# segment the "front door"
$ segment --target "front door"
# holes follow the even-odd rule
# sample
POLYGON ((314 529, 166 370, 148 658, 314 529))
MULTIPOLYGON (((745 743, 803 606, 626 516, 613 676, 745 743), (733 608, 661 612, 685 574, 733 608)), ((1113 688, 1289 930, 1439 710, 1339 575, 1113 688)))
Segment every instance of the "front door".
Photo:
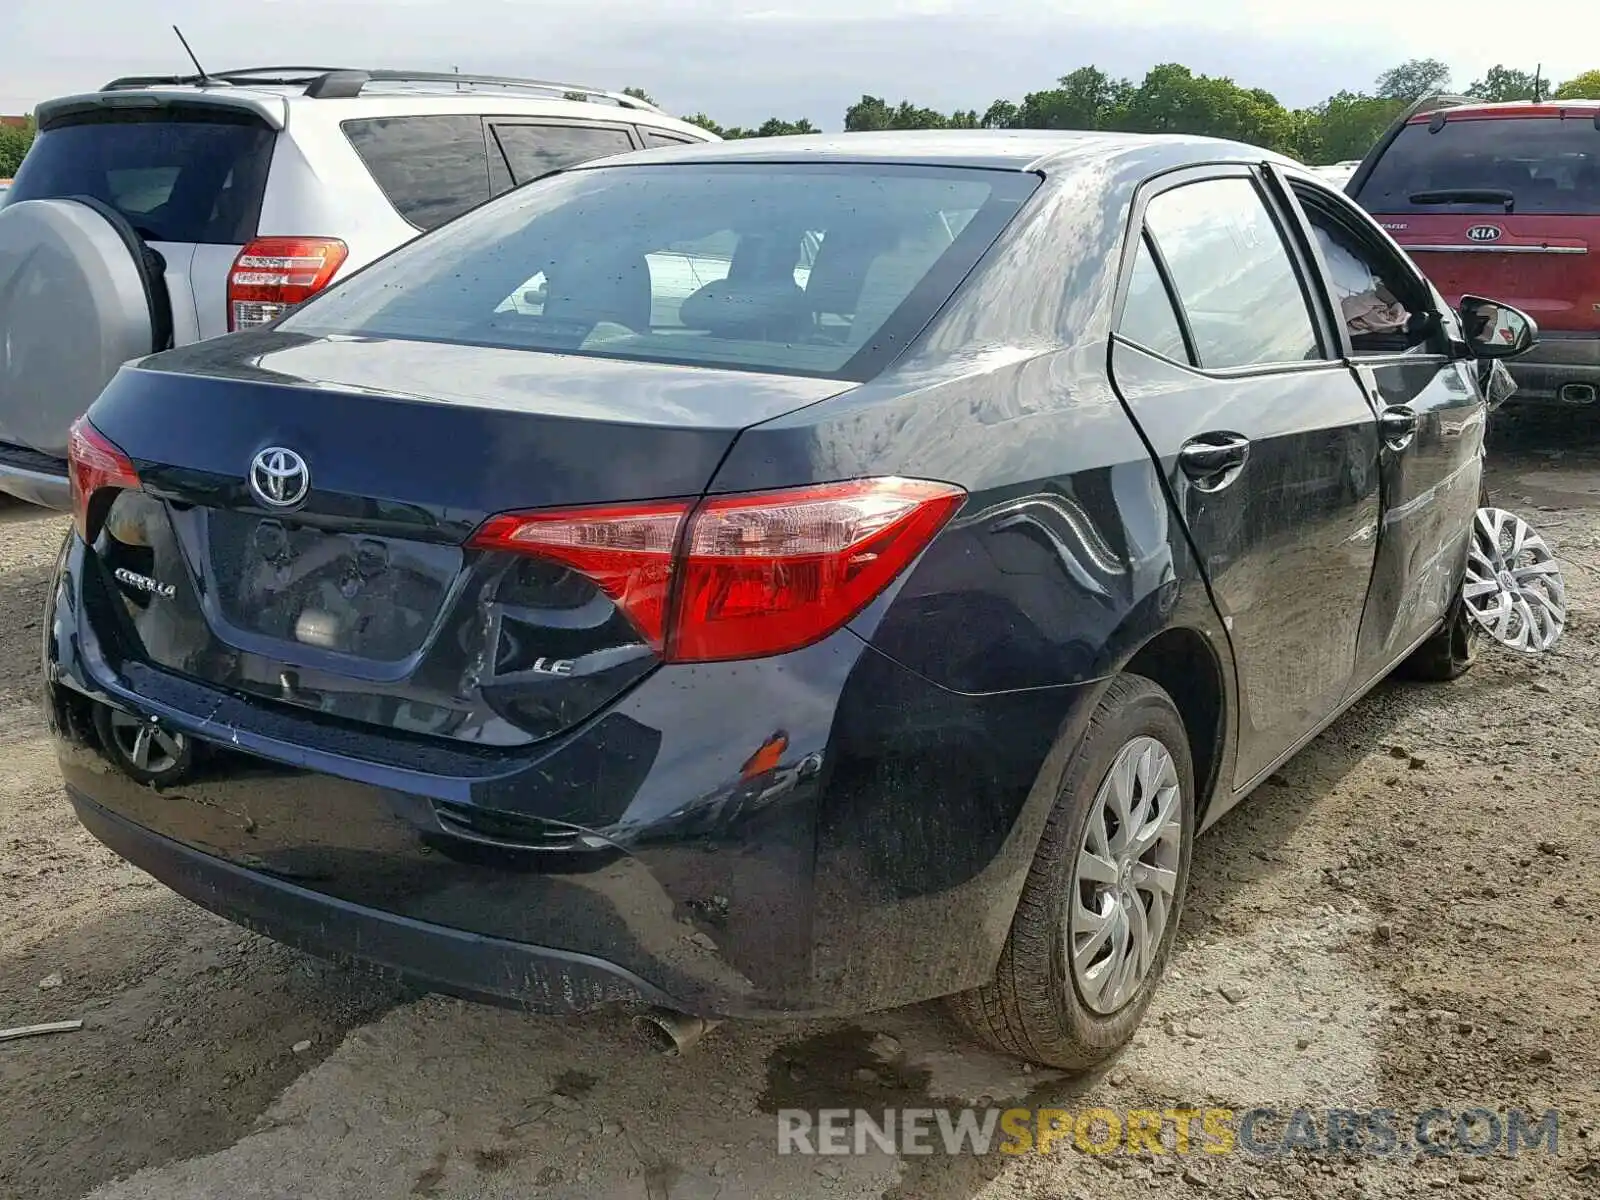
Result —
POLYGON ((1305 259, 1297 242, 1283 237, 1285 212, 1248 168, 1200 168, 1162 179, 1160 189, 1142 200, 1142 229, 1112 356, 1117 387, 1158 459, 1232 641, 1238 677, 1239 713, 1235 786, 1244 787, 1323 724, 1342 702, 1351 685, 1363 609, 1372 572, 1379 519, 1377 422, 1369 403, 1339 355, 1325 313, 1307 301, 1305 259))
POLYGON ((1300 182, 1289 185, 1312 236, 1312 257, 1343 317, 1336 332, 1350 368, 1371 402, 1380 424, 1380 475, 1383 510, 1373 580, 1360 635, 1353 687, 1365 687, 1438 626, 1460 586, 1473 513, 1479 503, 1486 414, 1471 362, 1452 358, 1443 322, 1428 317, 1440 307, 1439 297, 1364 212, 1341 197, 1300 182))

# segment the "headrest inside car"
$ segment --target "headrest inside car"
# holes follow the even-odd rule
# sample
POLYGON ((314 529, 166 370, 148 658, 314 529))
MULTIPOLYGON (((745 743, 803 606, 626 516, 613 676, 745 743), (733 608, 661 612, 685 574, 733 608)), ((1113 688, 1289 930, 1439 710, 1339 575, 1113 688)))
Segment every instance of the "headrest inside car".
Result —
POLYGON ((725 279, 712 281, 683 300, 678 317, 686 328, 708 331, 712 336, 738 339, 767 339, 790 336, 809 322, 809 308, 804 291, 791 279, 735 281, 725 279))

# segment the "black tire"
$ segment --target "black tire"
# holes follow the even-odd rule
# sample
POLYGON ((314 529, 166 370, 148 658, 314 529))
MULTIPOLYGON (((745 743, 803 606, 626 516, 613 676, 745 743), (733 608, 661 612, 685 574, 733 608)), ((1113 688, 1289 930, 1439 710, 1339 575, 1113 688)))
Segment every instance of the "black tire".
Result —
POLYGON ((93 709, 93 724, 106 755, 126 774, 141 784, 158 787, 175 786, 189 776, 194 762, 194 742, 182 733, 162 731, 163 745, 146 747, 147 759, 145 763, 136 762, 129 744, 129 729, 139 729, 139 723, 103 704, 95 703, 93 709))
POLYGON ((149 246, 120 211, 94 196, 75 195, 71 199, 92 209, 112 227, 122 240, 138 269, 151 320, 152 352, 159 352, 172 348, 174 344, 174 324, 170 294, 165 280, 166 260, 160 253, 149 246))
MULTIPOLYGON (((1443 626, 1401 663, 1396 673, 1404 678, 1422 682, 1450 682, 1464 675, 1476 662, 1480 629, 1467 612, 1459 589, 1450 606, 1443 626)), ((1480 489, 1479 508, 1489 507, 1488 493, 1486 487, 1480 489)))
POLYGON ((1053 1067, 1081 1071, 1105 1060, 1126 1044, 1137 1030, 1163 973, 1179 925, 1193 842, 1195 803, 1192 760, 1183 723, 1168 693, 1147 678, 1125 674, 1114 681, 1100 700, 1080 747, 1068 764, 1029 873, 992 982, 949 998, 953 1015, 981 1041, 1003 1052, 1053 1067), (1120 751, 1133 739, 1146 736, 1158 740, 1172 756, 1181 789, 1182 837, 1171 913, 1148 972, 1127 1002, 1108 1016, 1092 1011, 1081 996, 1066 957, 1068 916, 1074 866, 1099 789, 1120 751))
POLYGON ((1453 600, 1442 627, 1401 663, 1397 673, 1404 678, 1422 682, 1448 682, 1463 676, 1475 664, 1480 630, 1467 612, 1459 591, 1453 600))

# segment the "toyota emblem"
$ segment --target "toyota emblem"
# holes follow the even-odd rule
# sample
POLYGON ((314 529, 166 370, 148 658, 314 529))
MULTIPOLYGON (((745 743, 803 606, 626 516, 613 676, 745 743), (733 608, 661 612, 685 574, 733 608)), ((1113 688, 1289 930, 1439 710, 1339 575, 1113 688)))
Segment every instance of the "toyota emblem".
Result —
POLYGON ((1469 241, 1478 242, 1489 242, 1496 241, 1502 236, 1503 231, 1500 227, 1493 225, 1477 225, 1467 229, 1466 236, 1469 241))
POLYGON ((273 446, 262 450, 253 458, 248 477, 250 491, 260 504, 275 509, 288 509, 299 505, 307 496, 310 486, 310 472, 305 460, 297 453, 284 447, 273 446))

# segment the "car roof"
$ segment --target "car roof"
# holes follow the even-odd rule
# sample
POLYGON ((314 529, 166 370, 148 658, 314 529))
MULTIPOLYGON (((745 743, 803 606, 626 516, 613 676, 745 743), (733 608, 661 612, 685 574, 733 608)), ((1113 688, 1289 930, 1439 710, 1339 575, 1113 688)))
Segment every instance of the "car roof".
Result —
POLYGON ((1044 173, 1086 158, 1110 155, 1125 164, 1144 155, 1155 170, 1191 162, 1272 162, 1300 168, 1296 161, 1259 147, 1214 138, 1152 134, 1016 130, 925 130, 840 133, 742 139, 663 148, 616 156, 572 168, 582 169, 671 162, 843 162, 943 166, 1044 173))
POLYGON ((1557 118, 1570 114, 1600 119, 1600 99, 1572 99, 1570 100, 1475 102, 1451 104, 1438 109, 1418 112, 1409 118, 1408 124, 1426 124, 1442 113, 1446 120, 1468 117, 1475 119, 1513 118, 1524 117, 1548 117, 1557 118))
POLYGON ((669 115, 648 101, 593 86, 521 78, 413 71, 288 67, 252 68, 206 76, 130 77, 114 80, 97 91, 55 98, 38 106, 39 125, 45 129, 62 116, 97 108, 139 107, 166 104, 206 104, 251 110, 279 130, 288 124, 291 108, 298 119, 321 112, 342 121, 354 117, 456 112, 489 115, 530 115, 568 120, 625 122, 712 136, 697 127, 669 115))

